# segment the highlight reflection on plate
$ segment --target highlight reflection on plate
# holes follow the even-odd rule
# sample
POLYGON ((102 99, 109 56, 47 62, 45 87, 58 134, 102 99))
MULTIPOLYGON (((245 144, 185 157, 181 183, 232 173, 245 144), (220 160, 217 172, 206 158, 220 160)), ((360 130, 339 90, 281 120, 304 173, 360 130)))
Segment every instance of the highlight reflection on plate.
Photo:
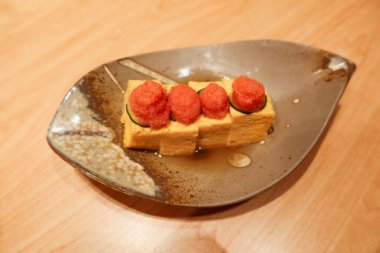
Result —
POLYGON ((174 205, 205 207, 218 206, 239 202, 255 195, 277 182, 295 168, 310 150, 321 134, 336 106, 355 68, 354 64, 339 56, 317 49, 302 45, 280 41, 261 40, 238 42, 157 52, 125 58, 105 64, 93 70, 81 78, 66 95, 49 127, 47 139, 52 148, 64 159, 90 177, 108 186, 126 193, 174 205), (156 79, 166 82, 186 83, 190 80, 197 81, 209 81, 235 77, 242 74, 253 77, 264 84, 272 98, 276 112, 276 120, 269 138, 259 143, 237 148, 202 151, 191 157, 163 157, 156 153, 124 149, 122 145, 123 128, 120 122, 123 103, 123 94, 129 79, 156 79))

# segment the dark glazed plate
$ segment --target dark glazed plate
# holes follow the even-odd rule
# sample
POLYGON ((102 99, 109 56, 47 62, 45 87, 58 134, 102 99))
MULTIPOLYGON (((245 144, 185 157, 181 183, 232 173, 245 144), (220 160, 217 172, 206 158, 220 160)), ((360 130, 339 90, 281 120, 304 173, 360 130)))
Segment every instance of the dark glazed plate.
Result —
POLYGON ((157 52, 130 57, 107 63, 83 76, 66 95, 49 127, 47 139, 52 148, 64 159, 90 177, 108 186, 126 193, 170 204, 201 207, 220 206, 239 202, 255 195, 279 181, 296 167, 310 150, 321 134, 335 108, 355 68, 354 64, 341 57, 328 52, 306 46, 282 41, 261 40, 257 41, 246 41, 157 52), (267 140, 251 145, 233 149, 220 149, 201 152, 191 157, 162 157, 157 153, 124 149, 122 145, 123 128, 120 122, 123 104, 123 94, 129 79, 157 79, 167 82, 186 83, 190 80, 197 81, 209 81, 235 77, 239 75, 246 75, 257 79, 263 83, 271 96, 277 113, 272 132, 267 140), (248 166, 242 168, 232 167, 228 161, 232 154, 244 155, 248 166))

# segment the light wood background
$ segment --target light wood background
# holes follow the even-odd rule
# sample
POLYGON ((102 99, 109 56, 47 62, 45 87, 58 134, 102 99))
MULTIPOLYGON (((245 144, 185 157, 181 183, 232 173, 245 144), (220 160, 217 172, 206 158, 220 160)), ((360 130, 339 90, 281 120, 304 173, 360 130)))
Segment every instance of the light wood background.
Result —
POLYGON ((380 252, 380 4, 379 0, 345 1, 325 0, 199 1, 152 1, 28 0, 0 0, 0 248, 0 252, 324 252, 380 252), (358 67, 340 102, 339 108, 324 135, 307 159, 290 175, 275 186, 249 201, 230 207, 204 210, 191 208, 172 207, 124 195, 88 180, 52 152, 45 139, 46 130, 60 101, 74 82, 88 71, 107 61, 122 57, 151 51, 240 40, 265 38, 282 39, 311 45, 342 55, 355 62, 358 67))

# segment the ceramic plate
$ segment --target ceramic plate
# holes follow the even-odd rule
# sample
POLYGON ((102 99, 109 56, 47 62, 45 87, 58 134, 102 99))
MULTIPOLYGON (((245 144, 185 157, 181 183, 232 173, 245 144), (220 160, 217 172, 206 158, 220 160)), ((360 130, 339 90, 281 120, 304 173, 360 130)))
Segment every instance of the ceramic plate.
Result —
POLYGON ((175 205, 203 207, 219 206, 235 203, 251 197, 276 183, 294 169, 310 150, 321 134, 333 112, 356 66, 343 58, 328 52, 302 45, 282 41, 260 40, 258 41, 247 41, 155 52, 121 59, 107 63, 91 71, 80 79, 66 95, 49 127, 47 139, 52 148, 64 159, 90 177, 110 187, 129 194, 175 205), (261 81, 272 98, 277 115, 269 138, 259 143, 232 149, 219 149, 200 152, 190 157, 163 157, 156 152, 140 151, 125 149, 122 144, 123 128, 120 122, 123 106, 123 94, 129 79, 157 79, 167 83, 186 83, 190 80, 197 81, 209 81, 233 78, 239 75, 246 75, 261 81), (238 167, 232 166, 229 160, 236 155, 245 157, 248 166, 238 167))

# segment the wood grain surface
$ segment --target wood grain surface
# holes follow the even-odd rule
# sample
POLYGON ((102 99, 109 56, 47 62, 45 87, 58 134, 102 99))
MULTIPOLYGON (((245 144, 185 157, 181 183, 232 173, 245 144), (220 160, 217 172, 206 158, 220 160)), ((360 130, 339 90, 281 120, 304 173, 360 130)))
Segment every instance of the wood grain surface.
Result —
POLYGON ((362 0, 331 1, 319 0, 299 1, 295 0, 229 1, 167 1, 143 0, 139 1, 41 0, 1 0, 0 8, 0 252, 380 252, 380 7, 379 0, 362 0), (126 56, 157 50, 242 40, 264 38, 279 39, 312 45, 344 56, 357 63, 357 69, 341 100, 337 111, 317 145, 298 168, 278 184, 249 201, 229 207, 209 209, 184 208, 168 206, 118 193, 84 177, 61 159, 49 147, 45 139, 47 128, 59 103, 72 84, 88 71, 105 62, 126 56))

